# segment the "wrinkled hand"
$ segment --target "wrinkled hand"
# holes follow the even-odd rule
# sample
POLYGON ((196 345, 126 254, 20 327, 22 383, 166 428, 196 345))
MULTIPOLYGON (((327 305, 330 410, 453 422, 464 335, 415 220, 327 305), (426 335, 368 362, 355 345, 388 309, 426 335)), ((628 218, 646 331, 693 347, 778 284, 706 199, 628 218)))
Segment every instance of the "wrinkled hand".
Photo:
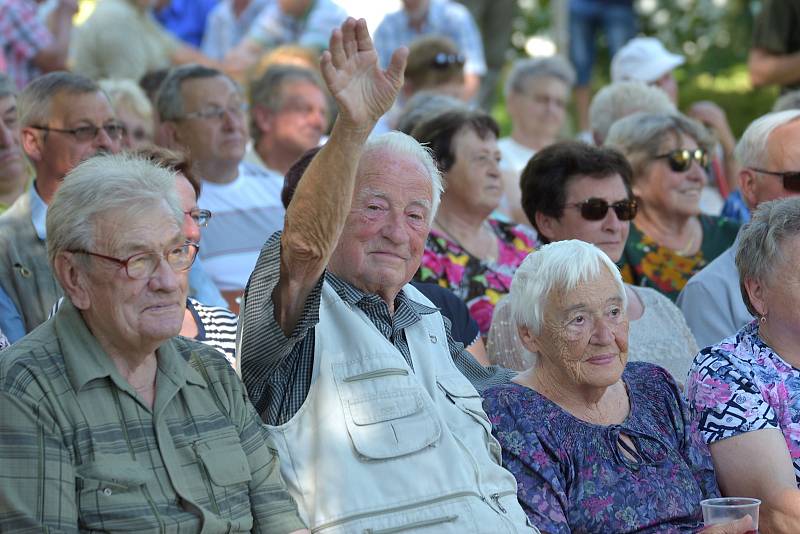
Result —
POLYGON ((329 50, 323 52, 321 60, 321 72, 330 92, 337 102, 339 109, 339 117, 358 126, 372 126, 375 121, 391 108, 403 83, 403 77, 408 51, 405 46, 395 51, 388 68, 384 71, 379 68, 376 53, 364 19, 348 18, 339 29, 334 30, 330 39, 329 50))
POLYGON ((709 526, 701 530, 701 534, 745 534, 749 531, 753 531, 753 519, 748 515, 733 522, 731 522, 709 526))

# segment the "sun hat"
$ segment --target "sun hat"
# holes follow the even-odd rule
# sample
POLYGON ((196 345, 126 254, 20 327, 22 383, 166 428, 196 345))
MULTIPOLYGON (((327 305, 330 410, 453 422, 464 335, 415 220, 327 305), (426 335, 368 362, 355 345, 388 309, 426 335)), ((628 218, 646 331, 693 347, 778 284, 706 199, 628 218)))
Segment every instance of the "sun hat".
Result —
POLYGON ((636 37, 627 42, 614 56, 611 63, 611 76, 612 82, 628 80, 636 80, 648 83, 654 82, 668 72, 685 63, 684 56, 669 52, 658 39, 650 37, 636 37))

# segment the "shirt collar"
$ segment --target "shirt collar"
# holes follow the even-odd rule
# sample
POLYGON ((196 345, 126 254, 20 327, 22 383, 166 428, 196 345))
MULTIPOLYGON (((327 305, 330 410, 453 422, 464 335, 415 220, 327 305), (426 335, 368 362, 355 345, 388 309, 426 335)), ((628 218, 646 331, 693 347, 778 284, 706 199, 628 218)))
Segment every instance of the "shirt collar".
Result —
MULTIPOLYGON (((66 297, 54 317, 55 327, 60 343, 67 373, 74 390, 79 391, 92 380, 109 377, 119 389, 133 391, 132 387, 120 374, 112 361, 89 329, 79 311, 66 297)), ((188 348, 180 347, 171 339, 165 342, 157 349, 158 365, 159 371, 179 387, 186 382, 206 387, 206 383, 199 374, 187 363, 193 352, 188 348)))
MULTIPOLYGON (((370 304, 376 303, 382 299, 378 295, 365 292, 335 275, 329 271, 326 271, 326 279, 342 300, 351 305, 358 305, 359 303, 370 304)), ((406 306, 415 316, 431 314, 440 310, 427 306, 408 297, 402 288, 395 299, 395 310, 406 306)))
POLYGON ((28 192, 30 196, 30 207, 32 223, 39 239, 45 242, 46 238, 46 221, 47 205, 40 196, 39 196, 34 183, 32 187, 29 187, 28 192))

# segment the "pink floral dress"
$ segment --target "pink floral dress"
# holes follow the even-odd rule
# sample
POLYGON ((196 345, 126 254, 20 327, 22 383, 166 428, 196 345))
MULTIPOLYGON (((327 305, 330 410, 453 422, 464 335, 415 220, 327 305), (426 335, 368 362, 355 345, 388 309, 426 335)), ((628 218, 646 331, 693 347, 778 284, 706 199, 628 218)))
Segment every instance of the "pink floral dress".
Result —
POLYGON ((800 371, 785 361, 758 336, 758 321, 752 321, 733 336, 726 338, 716 345, 702 350, 695 358, 687 383, 687 395, 691 413, 705 441, 710 443, 743 433, 768 428, 781 429, 793 461, 796 479, 800 487, 800 371))
POLYGON ((436 283, 442 287, 450 289, 465 302, 471 315, 478 325, 481 335, 485 337, 488 333, 495 305, 501 297, 508 293, 514 273, 526 256, 538 246, 536 234, 531 230, 523 226, 504 222, 490 218, 488 222, 496 235, 499 247, 499 253, 497 261, 484 261, 470 254, 457 243, 436 230, 431 230, 427 240, 421 266, 415 278, 419 281, 436 283))

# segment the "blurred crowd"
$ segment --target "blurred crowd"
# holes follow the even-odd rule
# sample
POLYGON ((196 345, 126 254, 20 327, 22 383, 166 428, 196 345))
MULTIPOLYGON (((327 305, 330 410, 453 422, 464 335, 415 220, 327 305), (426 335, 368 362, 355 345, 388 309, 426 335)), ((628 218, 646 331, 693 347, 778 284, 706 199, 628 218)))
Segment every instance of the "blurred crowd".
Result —
POLYGON ((401 0, 369 28, 360 7, 331 0, 96 0, 77 26, 78 0, 2 0, 0 17, 0 504, 0 531, 66 530, 343 532, 704 532, 720 534, 797 531, 800 524, 800 122, 800 1, 762 1, 747 63, 753 86, 781 86, 773 111, 755 119, 737 140, 724 109, 710 100, 679 107, 676 73, 688 59, 640 30, 633 0, 567 0, 569 47, 550 57, 512 57, 511 40, 517 0, 401 0), (700 502, 720 495, 760 499, 760 516, 704 527, 700 502), (600 43, 609 49, 610 64, 598 64, 600 43), (500 106, 510 121, 505 128, 492 115, 500 106), (597 73, 608 70, 609 84, 598 86, 597 73))

